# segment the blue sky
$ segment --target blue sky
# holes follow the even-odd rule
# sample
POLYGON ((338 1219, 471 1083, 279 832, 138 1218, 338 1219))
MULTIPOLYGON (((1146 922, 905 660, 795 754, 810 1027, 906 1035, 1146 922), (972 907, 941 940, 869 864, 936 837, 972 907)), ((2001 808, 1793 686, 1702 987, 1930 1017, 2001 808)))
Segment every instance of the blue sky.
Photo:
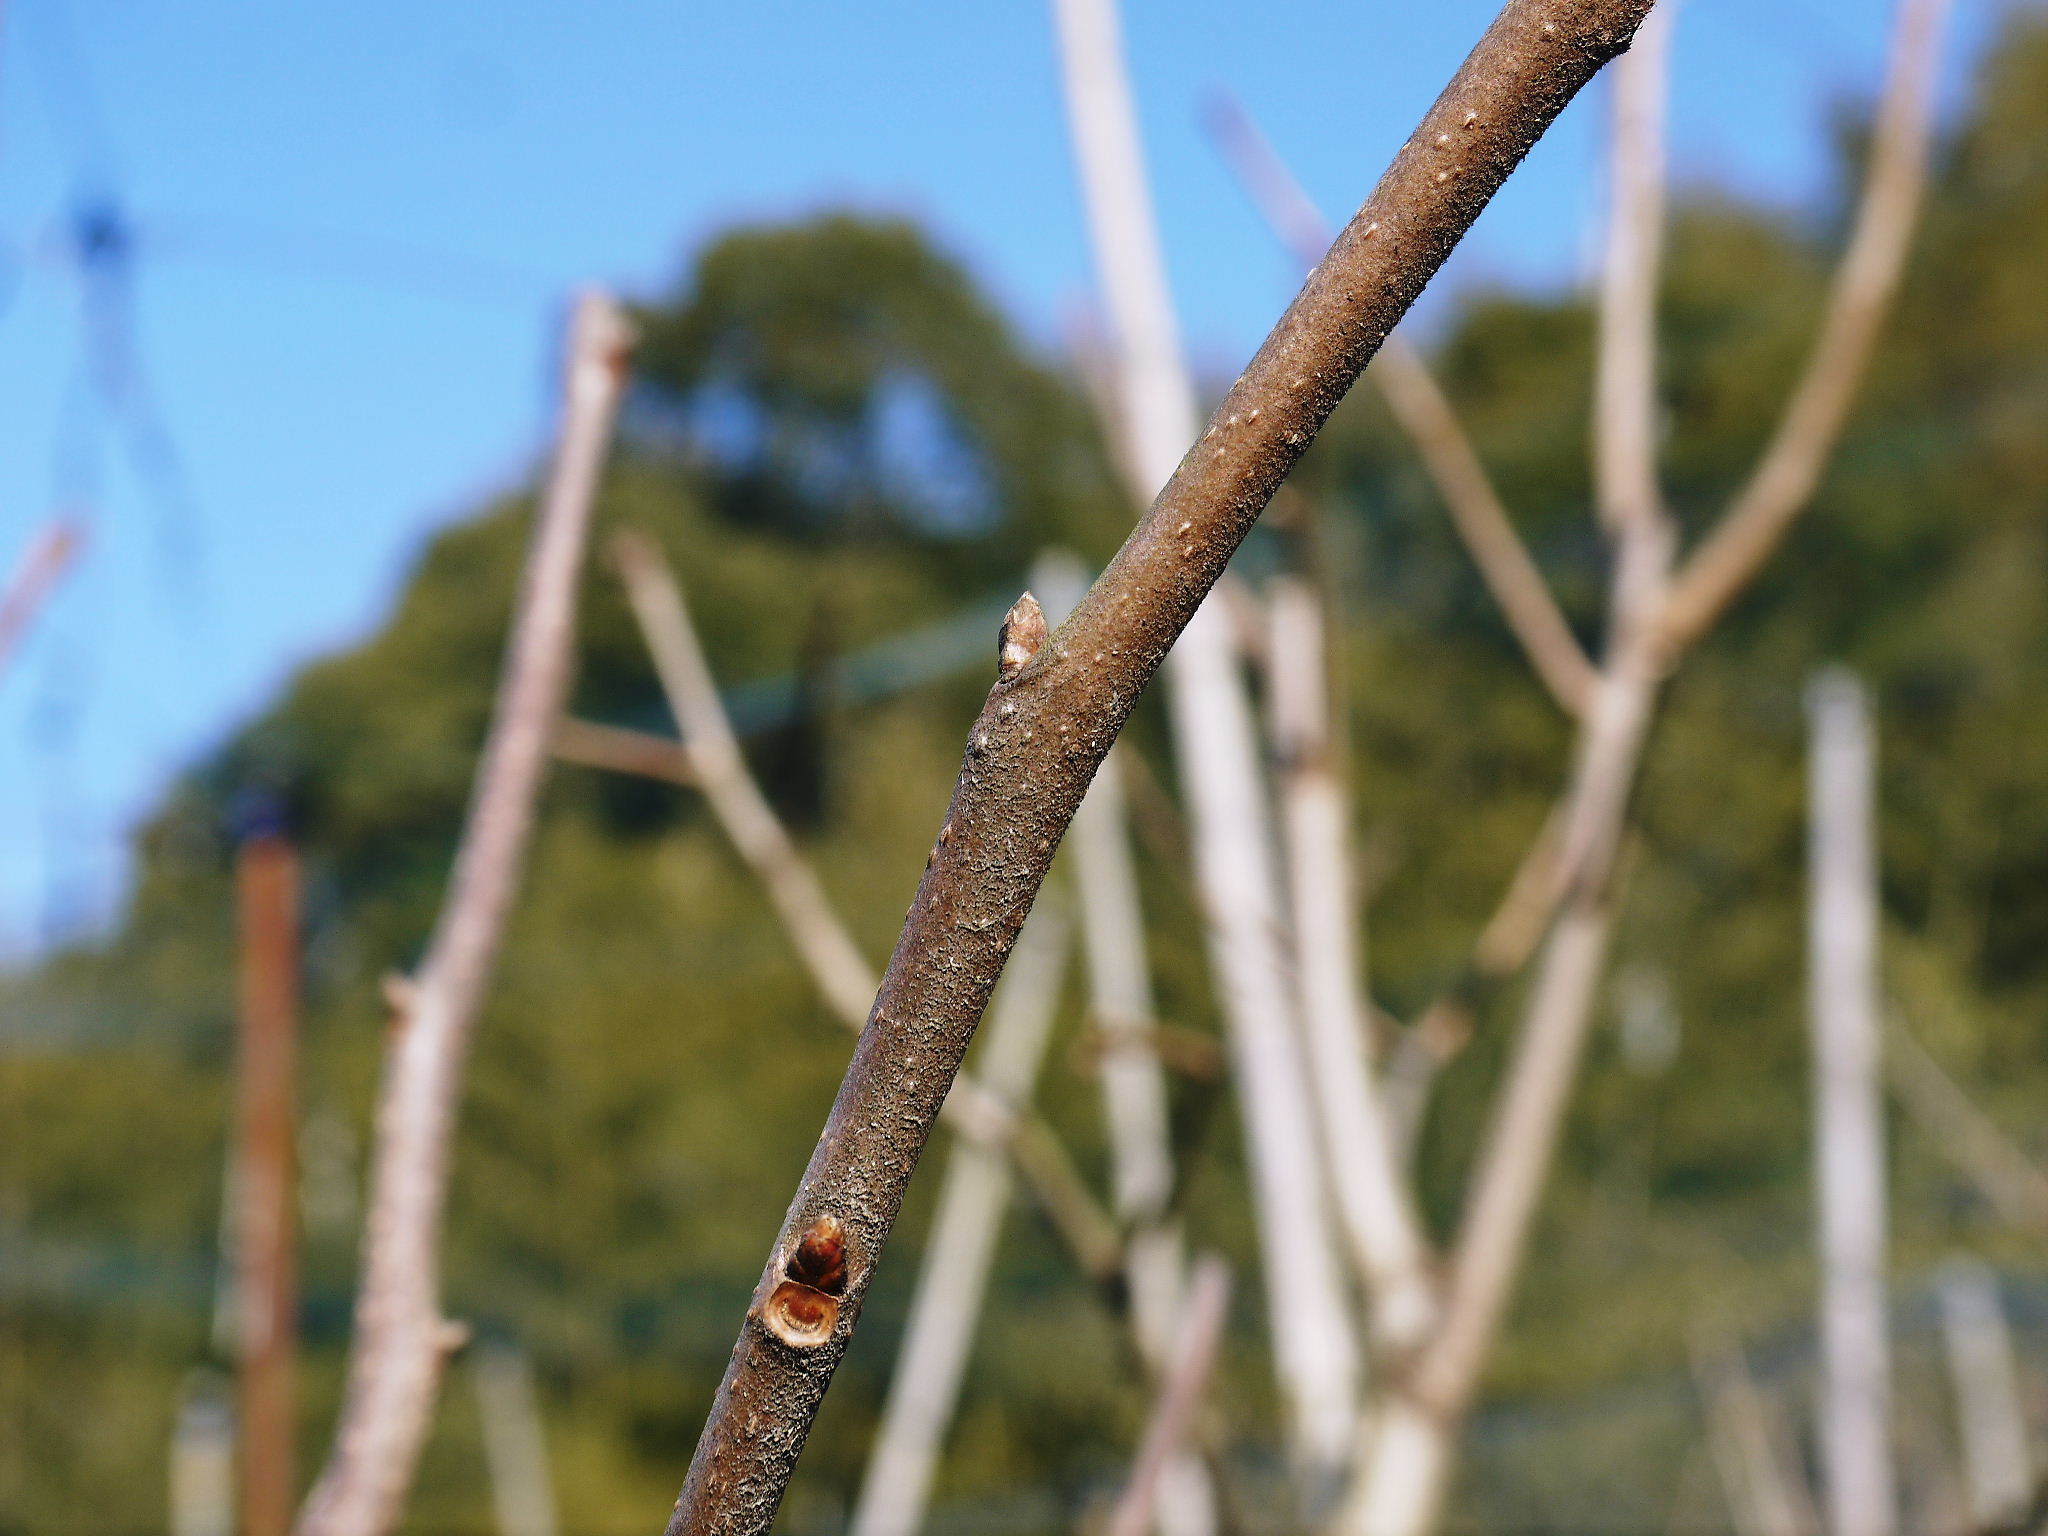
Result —
MULTIPOLYGON (((1087 295, 1088 275, 1044 4, 584 3, 281 5, 244 0, 9 0, 0 16, 0 564, 60 505, 75 504, 92 522, 87 555, 0 682, 0 957, 17 956, 119 907, 126 833, 174 773, 259 706, 294 666, 373 628, 426 535, 526 472, 547 437, 555 328, 570 288, 597 279, 639 295, 664 289, 704 239, 730 223, 851 204, 924 218, 1029 332, 1050 345, 1087 295), (159 469, 141 476, 93 385, 71 228, 92 203, 120 206, 133 233, 133 355, 185 481, 176 495, 159 469)), ((1197 357, 1219 370, 1240 364, 1289 295, 1289 270, 1218 165, 1196 122, 1201 98, 1218 83, 1239 91, 1315 195, 1338 214, 1356 202, 1493 12, 1491 1, 1127 0, 1127 28, 1180 312, 1197 357)), ((1877 80, 1889 7, 1885 0, 1685 0, 1672 133, 1680 173, 1785 205, 1808 206, 1827 189, 1829 111, 1877 80)), ((1484 282, 1566 284, 1584 272, 1599 201, 1599 89, 1573 108, 1489 211, 1433 295, 1484 282)), ((1990 28, 1993 0, 1962 0, 1950 95, 1990 28)))

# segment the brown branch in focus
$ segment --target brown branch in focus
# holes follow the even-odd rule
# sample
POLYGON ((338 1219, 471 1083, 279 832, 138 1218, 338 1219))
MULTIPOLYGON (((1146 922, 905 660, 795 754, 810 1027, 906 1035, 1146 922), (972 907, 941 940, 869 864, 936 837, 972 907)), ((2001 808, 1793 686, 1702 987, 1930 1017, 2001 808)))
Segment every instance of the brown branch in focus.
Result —
MULTIPOLYGON (((1518 533, 1469 436, 1421 354, 1397 331, 1389 336, 1367 373, 1410 443, 1451 517, 1453 525, 1540 681, 1571 716, 1585 714, 1596 671, 1564 618, 1545 579, 1518 533)), ((1327 223, 1240 102, 1226 93, 1214 98, 1207 120, 1222 155, 1282 243, 1310 271, 1322 260, 1331 240, 1327 223)))
POLYGON ((1664 648, 1674 654, 1697 642, 1760 569, 1813 494, 1828 458, 1837 443, 1897 289, 1918 217, 1927 177, 1942 27, 1949 0, 1899 0, 1886 85, 1879 105, 1864 186, 1848 247, 1834 276, 1818 338, 1780 424, 1748 484, 1676 577, 1665 622, 1664 648))
POLYGON ((1027 665, 997 682, 974 725, 952 803, 851 1066, 763 1273, 669 1526, 672 1536, 734 1536, 768 1529, 845 1345, 910 1177, 1016 934, 1087 786, 1138 697, 1278 485, 1386 335, 1528 148, 1601 65, 1627 46, 1647 0, 1511 0, 1224 400, 1204 433, 1095 587, 1027 665), (827 1241, 843 1258, 830 1327, 791 1335, 774 1304, 813 1269, 807 1255, 827 1241))
POLYGON ((438 1253, 456 1107, 466 1047, 491 974, 533 823, 536 799, 571 672, 578 581, 595 497, 625 377, 631 327, 610 298, 591 292, 579 302, 572 324, 560 448, 549 489, 538 510, 492 720, 444 906, 403 1014, 396 1021, 377 1105, 362 1271, 344 1400, 331 1456, 299 1519, 299 1536, 382 1536, 397 1523, 424 1441, 452 1330, 439 1310, 438 1253))

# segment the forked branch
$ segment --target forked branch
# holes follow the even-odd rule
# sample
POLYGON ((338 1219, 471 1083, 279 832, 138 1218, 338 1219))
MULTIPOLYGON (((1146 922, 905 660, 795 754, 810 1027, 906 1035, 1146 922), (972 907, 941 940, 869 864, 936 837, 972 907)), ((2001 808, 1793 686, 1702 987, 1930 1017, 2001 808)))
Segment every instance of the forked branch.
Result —
POLYGON ((581 299, 572 324, 561 444, 550 485, 538 513, 490 729, 445 903, 423 962, 395 1022, 377 1105, 363 1264, 347 1380, 333 1452, 299 1519, 299 1536, 381 1536, 396 1524, 415 1470, 453 1331, 440 1312, 438 1258, 455 1113, 468 1041, 489 981, 533 826, 537 796, 572 667, 577 589, 599 480, 625 378, 631 327, 610 299, 594 292, 581 299))

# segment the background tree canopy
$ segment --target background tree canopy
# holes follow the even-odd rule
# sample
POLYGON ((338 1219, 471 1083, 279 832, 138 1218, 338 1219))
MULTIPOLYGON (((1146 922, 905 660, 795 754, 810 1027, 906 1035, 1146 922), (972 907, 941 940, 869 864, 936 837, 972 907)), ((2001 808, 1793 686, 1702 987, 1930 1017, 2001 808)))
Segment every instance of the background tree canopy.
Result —
MULTIPOLYGON (((1491 1397, 1536 1414, 1683 1370, 1688 1328, 1710 1303, 1761 1336, 1791 1337, 1810 1307, 1800 879, 1803 679, 1823 659, 1851 661, 1880 700, 1887 979, 1904 1018, 2005 1125, 2029 1129, 2048 1086, 2048 383, 2048 22, 2016 17, 1949 143, 1904 302, 1839 463, 1789 547, 1678 684, 1649 759, 1602 1032, 1491 1397)), ((379 634, 313 667, 173 789, 144 831, 132 906, 107 938, 1 981, 0 1102, 8 1128, 0 1226, 0 1533, 160 1528, 164 1453, 181 1380, 208 1361, 232 1014, 231 834, 240 797, 259 789, 289 804, 311 875, 305 1105, 309 1429, 325 1425, 338 1388, 367 1104, 384 1037, 378 978, 414 959, 435 910, 483 729, 529 510, 515 495, 448 529, 425 553, 379 634)), ((1048 546, 1104 557, 1129 523, 1077 376, 1025 346, 958 264, 908 222, 841 213, 727 234, 645 318, 642 371, 602 516, 656 534, 676 562, 761 767, 872 954, 883 955, 913 885, 992 659, 994 620, 1048 546)), ((553 774, 533 867, 480 1035, 463 1119, 447 1267, 450 1313, 528 1347, 541 1374, 568 1531, 640 1531, 673 1494, 761 1255, 843 1068, 847 1045, 809 990, 758 894, 689 793, 565 766, 553 774)), ((1338 595, 1375 997, 1408 1018, 1450 980, 1554 793, 1566 740, 1380 407, 1360 392, 1298 472, 1324 575, 1338 595)), ((1679 211, 1665 283, 1667 462, 1677 511, 1697 531, 1751 464, 1803 353, 1836 234, 1699 191, 1679 211)), ((1010 1329, 977 1359, 940 1499, 997 1492, 1076 1501, 1117 1464, 1143 1409, 1101 1310, 1027 1213, 1014 1218, 998 1286, 1010 1329)), ((1484 292, 1464 299, 1436 348, 1443 376, 1581 634, 1595 641, 1600 544, 1586 508, 1590 319, 1582 300, 1484 292)), ((885 1380, 933 1180, 924 1178, 790 1502, 784 1529, 826 1530, 853 1487, 885 1380)), ((1144 873, 1165 1017, 1213 1030, 1158 724, 1147 707, 1132 741, 1153 772, 1144 873)), ((1959 1242, 2030 1272, 2042 1267, 1908 1126, 1897 1140, 1896 1267, 1909 1286, 1959 1242)), ((1232 1119, 1196 1080, 1177 1086, 1191 1227, 1254 1272, 1232 1119)), ((575 711, 597 719, 666 726, 649 669, 612 581, 592 570, 575 711)), ((1424 1134, 1431 1222, 1447 1225, 1499 1060, 1512 997, 1493 1005, 1424 1134)), ((486 1503, 470 1399, 449 1392, 408 1530, 475 1531, 486 1503)), ((1043 1105, 1100 1176, 1103 1152, 1076 988, 1043 1105)), ((1272 1419, 1248 1325, 1224 1405, 1240 1430, 1272 1419)), ((1670 1482, 1687 1432, 1645 1417, 1631 1477, 1670 1482)), ((1581 1437, 1577 1476, 1609 1475, 1611 1446, 1581 1437)), ((1241 561, 1254 575, 1280 554, 1265 532, 1241 561)))

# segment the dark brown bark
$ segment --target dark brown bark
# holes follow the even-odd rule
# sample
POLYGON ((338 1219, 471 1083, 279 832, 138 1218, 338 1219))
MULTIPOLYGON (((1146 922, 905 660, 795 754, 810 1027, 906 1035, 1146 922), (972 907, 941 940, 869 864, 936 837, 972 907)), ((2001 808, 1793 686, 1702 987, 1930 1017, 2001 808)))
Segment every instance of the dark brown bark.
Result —
POLYGON ((1529 147, 1600 66, 1626 47, 1650 0, 1510 0, 1218 409, 1209 426, 1093 590, 1030 660, 1005 668, 973 728, 952 803, 848 1072, 751 1304, 667 1532, 672 1536, 731 1536, 768 1530, 827 1386, 852 1334, 869 1281, 929 1132, 1062 834, 1132 706, 1286 474, 1392 328, 1529 147), (793 1268, 808 1236, 830 1230, 841 1249, 845 1273, 831 1294, 808 1285, 793 1268), (829 1310, 828 1326, 803 1325, 829 1310))

